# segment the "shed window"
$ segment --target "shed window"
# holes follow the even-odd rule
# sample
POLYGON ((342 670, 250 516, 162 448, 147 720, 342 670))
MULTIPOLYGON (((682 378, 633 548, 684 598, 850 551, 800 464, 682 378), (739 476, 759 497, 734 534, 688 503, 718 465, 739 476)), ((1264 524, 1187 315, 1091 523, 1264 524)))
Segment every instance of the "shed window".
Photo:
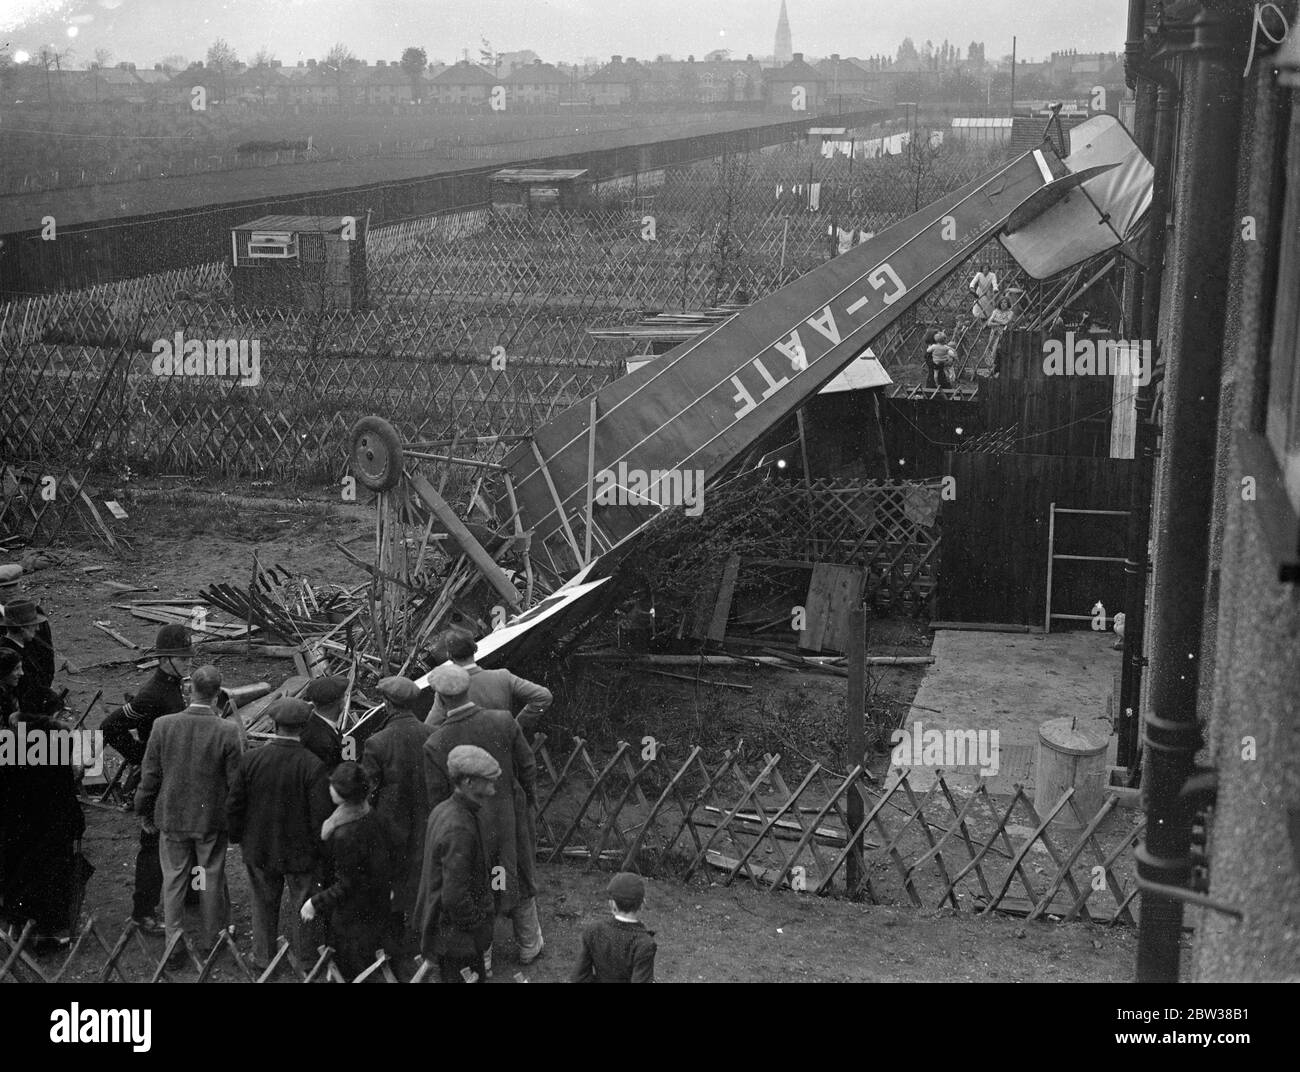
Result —
POLYGON ((289 232, 251 232, 248 249, 250 258, 259 259, 296 259, 298 255, 298 243, 296 234, 289 232))

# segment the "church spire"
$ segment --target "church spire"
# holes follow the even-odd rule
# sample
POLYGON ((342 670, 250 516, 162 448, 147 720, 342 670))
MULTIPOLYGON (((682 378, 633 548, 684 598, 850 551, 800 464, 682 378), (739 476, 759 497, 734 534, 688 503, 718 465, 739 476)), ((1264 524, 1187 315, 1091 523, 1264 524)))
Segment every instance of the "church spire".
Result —
POLYGON ((785 0, 782 0, 776 33, 775 44, 775 59, 778 64, 787 64, 791 61, 793 56, 791 34, 785 0))

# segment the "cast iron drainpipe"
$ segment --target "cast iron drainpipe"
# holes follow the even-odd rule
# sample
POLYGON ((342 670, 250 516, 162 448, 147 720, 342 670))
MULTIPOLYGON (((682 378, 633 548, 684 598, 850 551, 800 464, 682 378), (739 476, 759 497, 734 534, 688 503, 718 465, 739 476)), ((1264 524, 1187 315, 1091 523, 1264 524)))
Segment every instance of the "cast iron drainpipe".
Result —
MULTIPOLYGON (((1195 17, 1189 54, 1191 79, 1184 114, 1188 151, 1183 166, 1179 218, 1183 224, 1171 292, 1178 301, 1174 337, 1180 341, 1167 379, 1164 442, 1167 464, 1166 518, 1158 533, 1157 552, 1161 566, 1152 603, 1158 614, 1153 633, 1149 717, 1144 721, 1145 766, 1141 793, 1147 820, 1145 841, 1135 850, 1139 883, 1187 888, 1191 871, 1190 844, 1193 807, 1180 793, 1191 772, 1200 737, 1197 722, 1197 695, 1215 463, 1218 400, 1233 214, 1242 87, 1237 62, 1246 42, 1245 8, 1227 0, 1210 0, 1195 17)), ((1178 981, 1183 902, 1153 888, 1143 888, 1137 959, 1137 982, 1178 981)))
MULTIPOLYGON (((1155 431, 1152 421, 1154 382, 1138 385, 1134 459, 1126 543, 1124 610, 1126 617, 1116 722, 1118 766, 1129 769, 1128 786, 1138 785, 1139 761, 1137 741, 1140 713, 1146 607, 1152 485, 1155 454, 1155 431)), ((1154 348, 1158 325, 1171 171, 1175 105, 1179 96, 1179 81, 1171 71, 1147 57, 1143 32, 1144 0, 1130 0, 1128 41, 1125 50, 1126 75, 1135 90, 1141 78, 1158 86, 1154 120, 1148 150, 1154 167, 1153 192, 1143 253, 1144 269, 1139 269, 1132 323, 1139 328, 1139 339, 1150 340, 1154 348)))

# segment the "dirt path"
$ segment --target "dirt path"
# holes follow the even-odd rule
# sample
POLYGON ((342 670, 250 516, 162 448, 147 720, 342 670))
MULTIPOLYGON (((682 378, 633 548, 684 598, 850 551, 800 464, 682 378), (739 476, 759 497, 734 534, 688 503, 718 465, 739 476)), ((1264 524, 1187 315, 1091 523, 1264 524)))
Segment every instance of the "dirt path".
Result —
MULTIPOLYGON (((657 978, 664 982, 1128 981, 1132 975, 1136 937, 1134 929, 1080 923, 1024 922, 1006 917, 979 918, 890 906, 871 906, 784 892, 773 894, 739 882, 730 888, 699 881, 689 884, 651 880, 643 919, 658 941, 657 978)), ((542 865, 540 908, 547 953, 527 969, 517 965, 508 923, 498 924, 493 981, 565 982, 577 959, 582 926, 606 912, 604 888, 609 875, 588 872, 578 865, 542 865)), ((129 914, 136 822, 127 814, 88 809, 87 854, 97 867, 88 902, 110 944, 129 914)), ((239 947, 247 952, 251 927, 247 878, 237 847, 231 849, 227 867, 239 947)), ((97 951, 78 958, 69 980, 90 980, 105 957, 97 951)), ((126 964, 133 976, 145 970, 144 958, 133 949, 126 964)), ((146 939, 150 952, 161 957, 162 939, 146 939)), ((231 981, 232 970, 222 967, 215 979, 231 981)), ((59 958, 42 959, 42 967, 58 967, 59 958)))

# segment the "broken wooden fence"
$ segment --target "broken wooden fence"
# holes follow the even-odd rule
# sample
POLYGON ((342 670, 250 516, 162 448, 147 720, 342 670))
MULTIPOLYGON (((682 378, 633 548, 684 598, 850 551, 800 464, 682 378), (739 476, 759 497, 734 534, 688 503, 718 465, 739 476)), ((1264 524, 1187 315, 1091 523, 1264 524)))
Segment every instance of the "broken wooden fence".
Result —
POLYGON ((121 536, 114 534, 109 507, 96 503, 86 482, 88 474, 86 466, 51 465, 7 459, 0 454, 0 544, 48 545, 61 535, 89 533, 115 551, 120 549, 121 536))
MULTIPOLYGON (((782 482, 753 493, 772 497, 767 510, 754 512, 752 517, 772 519, 752 539, 766 550, 765 558, 734 559, 719 563, 712 582, 702 587, 695 600, 689 628, 691 635, 722 641, 746 630, 740 600, 732 601, 756 568, 766 576, 779 569, 789 574, 790 583, 803 588, 793 603, 803 603, 813 617, 813 595, 805 571, 815 567, 851 567, 861 571, 863 583, 853 598, 862 598, 880 614, 914 614, 931 607, 937 590, 941 542, 942 479, 892 483, 880 481, 831 478, 802 482, 782 482)), ((782 584, 765 593, 769 605, 748 607, 748 616, 782 622, 788 620, 790 602, 782 584)))

